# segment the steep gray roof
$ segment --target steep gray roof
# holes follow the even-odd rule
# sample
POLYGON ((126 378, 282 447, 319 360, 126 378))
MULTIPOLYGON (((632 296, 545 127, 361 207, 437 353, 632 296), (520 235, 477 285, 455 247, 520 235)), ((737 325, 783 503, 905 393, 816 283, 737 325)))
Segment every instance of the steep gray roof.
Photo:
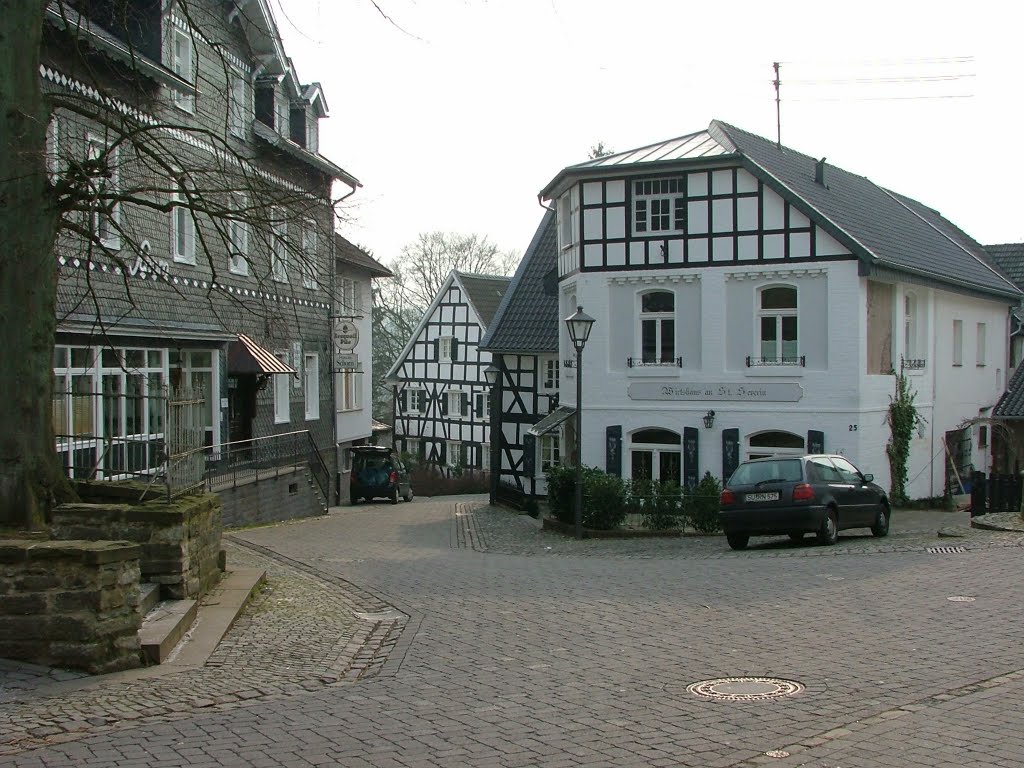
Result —
POLYGON ((556 218, 554 213, 549 211, 544 216, 514 276, 504 299, 480 344, 480 348, 499 353, 550 353, 558 351, 559 319, 558 315, 556 218))
POLYGON ((369 272, 372 277, 394 277, 393 272, 360 248, 352 243, 340 234, 335 233, 335 257, 351 265, 362 268, 369 272))
POLYGON ((753 165, 752 172, 763 178, 767 175, 777 183, 770 185, 792 202, 803 201, 820 215, 812 217, 870 265, 923 276, 948 285, 1017 298, 1020 292, 994 265, 981 246, 934 210, 918 202, 880 187, 866 178, 826 163, 824 185, 815 181, 815 159, 720 121, 713 121, 709 129, 712 135, 721 134, 724 140, 732 143, 741 157, 753 165))
POLYGON ((1024 365, 1019 365, 1008 384, 1006 392, 1002 396, 992 412, 992 417, 1007 419, 1024 419, 1024 365))
POLYGON ((1009 243, 983 246, 992 259, 1013 282, 1020 288, 1024 289, 1024 243, 1009 243))
POLYGON ((511 277, 479 275, 457 272, 457 279, 461 283, 481 322, 485 328, 489 327, 497 309, 511 282, 511 277))

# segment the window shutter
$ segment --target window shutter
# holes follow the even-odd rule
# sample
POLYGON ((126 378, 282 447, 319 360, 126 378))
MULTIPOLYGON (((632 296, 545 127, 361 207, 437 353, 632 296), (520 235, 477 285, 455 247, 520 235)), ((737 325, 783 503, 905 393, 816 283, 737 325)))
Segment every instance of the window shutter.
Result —
POLYGON ((535 474, 536 468, 536 439, 534 435, 528 434, 523 437, 523 459, 522 464, 524 476, 532 478, 535 474))
POLYGON ((727 482, 729 478, 738 466, 739 462, 739 430, 735 428, 731 429, 723 429, 722 434, 722 479, 723 483, 727 482))
POLYGON ((469 400, 469 394, 464 391, 461 395, 461 412, 464 416, 471 415, 469 400))
POLYGON ((407 411, 408 403, 407 391, 404 388, 399 395, 399 403, 401 411, 405 412, 407 411))
POLYGON ((464 467, 469 467, 468 458, 468 448, 469 446, 465 443, 460 443, 459 448, 459 464, 464 467))
POLYGON ((447 392, 443 392, 439 394, 440 404, 440 411, 442 416, 448 416, 448 397, 447 392))
POLYGON ((439 358, 440 340, 436 338, 433 342, 433 361, 439 361, 440 357, 439 358))
POLYGON ((451 342, 451 357, 452 361, 458 360, 458 355, 459 343, 457 338, 452 337, 451 342))
POLYGON ((698 447, 698 430, 694 427, 685 427, 683 431, 683 477, 685 486, 691 488, 695 487, 699 480, 699 467, 698 462, 699 456, 698 447))
POLYGON ((821 431, 809 430, 807 434, 807 449, 808 453, 824 453, 824 433, 821 431))
POLYGON ((622 425, 614 425, 606 427, 606 473, 610 475, 621 477, 622 465, 621 447, 622 441, 622 425))

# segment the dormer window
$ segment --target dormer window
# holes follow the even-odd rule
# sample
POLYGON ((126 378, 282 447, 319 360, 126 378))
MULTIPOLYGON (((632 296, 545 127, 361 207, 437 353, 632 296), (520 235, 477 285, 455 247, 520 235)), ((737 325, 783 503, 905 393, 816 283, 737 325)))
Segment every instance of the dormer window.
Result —
POLYGON ((254 102, 256 119, 276 131, 277 130, 276 117, 275 92, 275 82, 258 82, 255 89, 255 95, 254 102))
POLYGON ((307 147, 307 112, 304 104, 293 104, 290 111, 290 139, 301 147, 307 147))

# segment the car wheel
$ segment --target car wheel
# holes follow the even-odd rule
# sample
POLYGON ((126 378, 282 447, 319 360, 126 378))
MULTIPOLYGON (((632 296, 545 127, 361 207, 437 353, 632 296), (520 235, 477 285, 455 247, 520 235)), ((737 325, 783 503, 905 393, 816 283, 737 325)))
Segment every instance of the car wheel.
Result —
POLYGON ((872 536, 879 537, 883 537, 887 535, 889 530, 889 523, 890 513, 888 507, 884 502, 880 502, 877 509, 876 514, 875 521, 871 528, 872 536))
POLYGON ((829 507, 825 518, 817 535, 818 542, 823 545, 833 545, 837 542, 838 534, 837 515, 835 509, 829 507))
POLYGON ((741 550, 746 548, 749 541, 749 535, 743 534, 727 534, 727 541, 730 547, 735 550, 741 550))
POLYGON ((804 537, 804 532, 790 532, 788 535, 792 542, 801 542, 804 537))
POLYGON ((399 501, 399 492, 397 487, 392 490, 390 496, 390 500, 393 505, 397 505, 399 501))
POLYGON ((406 502, 411 502, 414 500, 414 496, 413 492, 410 487, 410 489, 403 497, 406 502))

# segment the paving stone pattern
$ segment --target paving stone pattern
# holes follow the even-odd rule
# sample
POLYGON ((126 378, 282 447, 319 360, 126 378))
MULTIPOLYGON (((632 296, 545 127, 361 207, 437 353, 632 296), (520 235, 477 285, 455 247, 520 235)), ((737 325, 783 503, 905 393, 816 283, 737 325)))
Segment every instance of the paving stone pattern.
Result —
POLYGON ((1016 766, 1024 762, 1024 650, 1020 643, 1022 532, 974 531, 962 516, 930 513, 895 515, 891 537, 879 540, 845 531, 835 548, 756 539, 750 551, 731 552, 721 537, 578 541, 541 531, 537 521, 461 499, 339 508, 326 517, 233 533, 236 561, 269 567, 270 584, 203 669, 135 681, 122 679, 53 695, 54 686, 74 686, 75 680, 27 689, 0 708, 0 732, 7 743, 0 765, 241 766, 352 766, 356 768, 642 766, 1016 766), (734 676, 763 676, 800 682, 806 689, 792 696, 754 702, 709 701, 686 692, 692 682, 734 676), (927 548, 953 544, 964 552, 930 555, 927 548))

